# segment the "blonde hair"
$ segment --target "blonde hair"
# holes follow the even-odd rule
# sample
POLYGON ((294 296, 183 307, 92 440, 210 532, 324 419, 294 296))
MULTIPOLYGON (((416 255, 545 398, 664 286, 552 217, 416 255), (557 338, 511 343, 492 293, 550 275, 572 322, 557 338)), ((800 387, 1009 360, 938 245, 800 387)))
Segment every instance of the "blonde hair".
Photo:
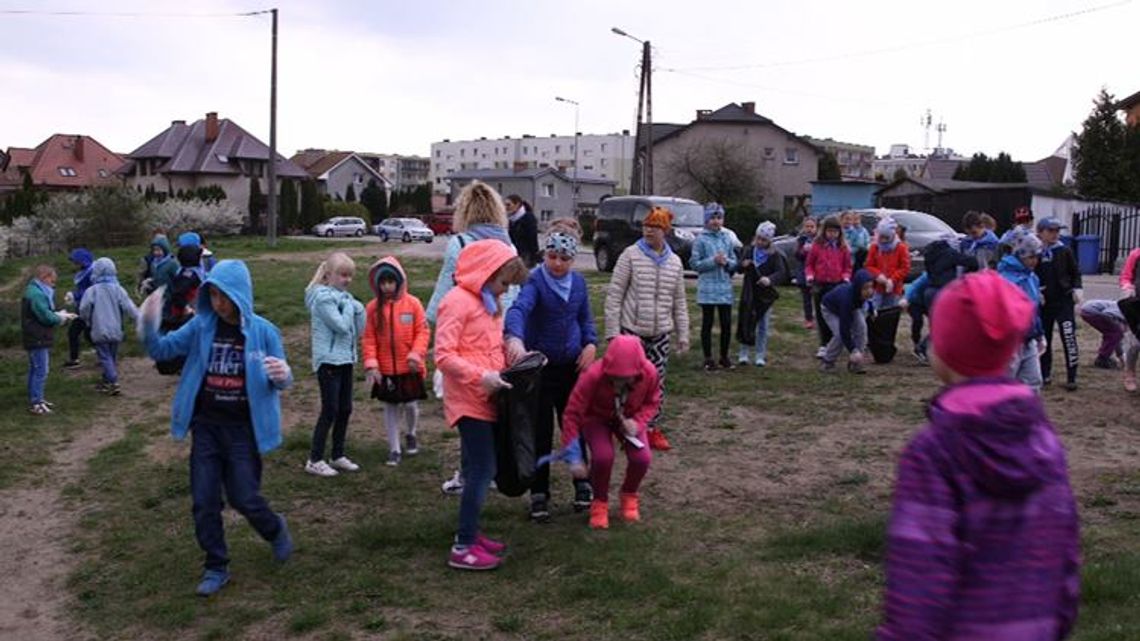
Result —
POLYGON ((328 275, 336 273, 355 273, 356 268, 353 260, 346 254, 342 252, 334 252, 328 256, 325 260, 320 263, 306 289, 307 290, 316 285, 328 285, 328 275))
POLYGON ((494 224, 506 229, 508 224, 504 203, 499 193, 483 182, 475 180, 462 189, 456 201, 452 227, 455 232, 464 232, 471 226, 477 224, 494 224))
POLYGON ((560 233, 572 236, 576 242, 581 242, 582 232, 582 228, 579 222, 572 218, 562 217, 550 220, 546 234, 547 239, 551 234, 560 233))

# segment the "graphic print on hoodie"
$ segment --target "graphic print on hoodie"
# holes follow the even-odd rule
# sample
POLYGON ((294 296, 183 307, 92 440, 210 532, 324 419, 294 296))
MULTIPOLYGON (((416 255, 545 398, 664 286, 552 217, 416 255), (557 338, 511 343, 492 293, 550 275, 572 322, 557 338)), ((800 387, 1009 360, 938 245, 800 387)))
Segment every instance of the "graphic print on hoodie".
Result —
POLYGON ((250 422, 249 404, 245 387, 244 338, 240 327, 226 322, 219 318, 208 360, 206 372, 198 397, 198 409, 196 414, 200 420, 206 423, 224 425, 244 425, 250 422))

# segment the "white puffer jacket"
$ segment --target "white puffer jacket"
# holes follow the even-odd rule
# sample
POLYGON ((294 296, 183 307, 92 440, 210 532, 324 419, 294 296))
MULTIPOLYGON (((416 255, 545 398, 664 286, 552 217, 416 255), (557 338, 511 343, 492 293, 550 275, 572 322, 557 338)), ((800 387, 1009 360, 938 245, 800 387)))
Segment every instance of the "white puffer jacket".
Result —
POLYGON ((605 337, 608 339, 620 334, 623 327, 642 337, 651 337, 677 332, 677 342, 687 346, 689 342, 689 321, 682 262, 677 255, 671 253, 663 266, 660 267, 635 244, 626 248, 617 260, 607 292, 605 307, 605 337))

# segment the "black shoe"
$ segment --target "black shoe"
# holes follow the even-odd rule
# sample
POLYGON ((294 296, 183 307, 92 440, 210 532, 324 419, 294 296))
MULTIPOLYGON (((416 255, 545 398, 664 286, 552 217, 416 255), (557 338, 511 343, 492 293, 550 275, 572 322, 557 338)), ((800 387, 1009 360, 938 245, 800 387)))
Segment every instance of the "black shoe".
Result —
POLYGON ((413 456, 419 454, 418 441, 415 435, 410 434, 405 435, 405 442, 404 453, 410 456, 413 456))
POLYGON ((1051 386, 1052 382, 1052 381, 1051 377, 1044 377, 1042 382, 1042 386, 1045 387, 1051 386))
POLYGON ((716 370, 717 366, 715 362, 711 359, 706 359, 704 363, 703 368, 706 372, 711 372, 716 370))
POLYGON ((731 360, 726 357, 720 359, 719 363, 719 367, 726 370, 735 370, 735 365, 731 361, 731 360))
POLYGON ((818 370, 822 373, 834 373, 836 368, 835 362, 830 362, 822 359, 818 370))
POLYGON ((849 362, 847 365, 847 369, 849 373, 856 374, 866 374, 866 369, 862 364, 853 362, 849 362))
POLYGON ((1078 386, 1076 381, 1070 381, 1065 384, 1064 389, 1071 392, 1077 390, 1078 386))
POLYGON ((1113 357, 1109 356, 1107 357, 1097 357, 1094 361, 1093 366, 1096 368, 1111 370, 1119 369, 1119 364, 1113 357))
POLYGON ((537 523, 544 523, 550 520, 550 513, 548 507, 548 502, 545 494, 533 494, 531 497, 531 502, 529 516, 531 520, 537 523))
POLYGON ((589 508, 593 498, 592 486, 586 481, 575 481, 575 495, 573 505, 575 512, 581 512, 589 508))
POLYGON ((80 362, 77 360, 68 360, 63 364, 63 368, 68 369, 75 369, 81 366, 80 362))

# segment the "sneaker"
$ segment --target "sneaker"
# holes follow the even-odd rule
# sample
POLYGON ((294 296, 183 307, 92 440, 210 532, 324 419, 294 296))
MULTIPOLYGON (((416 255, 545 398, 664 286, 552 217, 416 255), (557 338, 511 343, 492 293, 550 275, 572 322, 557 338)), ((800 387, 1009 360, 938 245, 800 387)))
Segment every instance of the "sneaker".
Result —
POLYGON ((1138 388, 1137 381, 1135 374, 1128 373, 1130 374, 1125 374, 1123 382, 1124 389, 1129 392, 1136 392, 1138 388))
POLYGON ((121 388, 118 383, 106 383, 103 390, 106 395, 111 396, 117 396, 121 394, 121 388))
POLYGON ((912 352, 919 364, 924 366, 929 365, 929 360, 927 355, 924 351, 917 347, 916 346, 912 352))
POLYGON ((453 568, 462 570, 477 571, 493 570, 499 566, 501 562, 499 558, 477 544, 468 546, 453 546, 450 551, 448 565, 453 568))
POLYGON ((603 500, 593 500, 590 505, 589 514, 589 527, 593 529, 608 529, 609 522, 608 515, 608 502, 603 500))
POLYGON ((404 453, 410 456, 413 456, 419 453, 418 442, 416 436, 412 434, 407 434, 405 437, 405 442, 404 453))
POLYGON ((507 546, 506 544, 500 541, 487 537, 481 533, 476 535, 476 540, 475 544, 484 550, 496 556, 501 556, 506 552, 507 546))
POLYGON ((865 374, 866 370, 863 364, 859 363, 852 362, 848 362, 847 367, 848 372, 854 374, 865 374))
POLYGON ((199 583, 196 589, 196 595, 203 597, 208 597, 213 595, 220 591, 229 581, 230 575, 227 570, 210 570, 205 570, 199 583))
POLYGON ((359 471, 360 466, 349 459, 345 456, 341 456, 331 461, 330 466, 336 470, 348 472, 354 472, 359 471))
POLYGON ((1097 357, 1094 361, 1093 366, 1096 368, 1111 370, 1119 369, 1119 365, 1117 361, 1110 356, 1105 357, 1097 357))
POLYGON ((62 367, 66 369, 74 369, 78 368, 82 365, 79 360, 69 360, 64 363, 62 367))
POLYGON ((823 359, 826 355, 826 346, 822 346, 817 350, 815 358, 819 359, 823 359))
POLYGON ((814 321, 812 320, 805 320, 803 324, 803 327, 807 330, 814 330, 816 326, 814 321))
POLYGON ((401 461, 401 453, 398 451, 390 451, 389 455, 386 462, 386 465, 391 466, 398 466, 401 461))
POLYGON ((1078 390, 1078 385, 1076 381, 1067 381, 1064 387, 1065 390, 1070 392, 1078 390))
POLYGON ((639 497, 637 493, 623 493, 620 494, 620 513, 624 522, 631 523, 640 521, 639 504, 639 497))
POLYGON ((726 370, 735 370, 735 365, 726 357, 720 359, 719 363, 719 367, 726 370))
POLYGON ((706 359, 702 368, 707 372, 715 371, 717 367, 715 362, 711 359, 706 359))
POLYGON ((584 481, 575 481, 575 494, 573 502, 573 507, 575 512, 580 512, 589 508, 593 498, 592 487, 589 482, 584 481))
POLYGON ((338 472, 327 464, 324 460, 314 462, 312 461, 307 461, 304 467, 305 471, 310 474, 322 477, 333 477, 338 475, 338 472))
POLYGON ((55 406, 54 403, 44 400, 40 402, 47 408, 49 412, 53 410, 55 406))
POLYGON ((1043 387, 1047 387, 1052 385, 1052 381, 1051 377, 1044 377, 1042 383, 1043 387))
POLYGON ((293 542, 284 517, 278 515, 280 526, 279 533, 271 543, 274 561, 283 563, 289 559, 293 550, 293 542))
POLYGON ((822 359, 818 370, 822 373, 834 373, 836 367, 834 362, 824 361, 822 359))
POLYGON ((109 384, 103 381, 101 381, 95 385, 95 391, 99 393, 108 394, 109 384))
POLYGON ((654 428, 648 429, 648 438, 650 447, 652 450, 663 451, 668 451, 672 449, 670 443, 661 430, 654 428))
POLYGON ((29 406, 28 410, 31 414, 42 415, 51 413, 52 411, 45 403, 41 402, 39 403, 34 403, 29 406))
POLYGON ((766 367, 767 363, 765 358, 757 358, 754 363, 755 366, 761 368, 766 367))
POLYGON ((461 495, 463 491, 464 482, 460 475, 460 473, 457 469, 452 477, 442 483, 441 490, 443 494, 452 496, 461 495))
POLYGON ((547 498, 545 494, 533 494, 531 498, 529 518, 536 523, 547 523, 550 519, 550 515, 547 498))
POLYGON ((748 365, 749 361, 747 354, 742 354, 737 361, 738 366, 744 366, 748 365))

